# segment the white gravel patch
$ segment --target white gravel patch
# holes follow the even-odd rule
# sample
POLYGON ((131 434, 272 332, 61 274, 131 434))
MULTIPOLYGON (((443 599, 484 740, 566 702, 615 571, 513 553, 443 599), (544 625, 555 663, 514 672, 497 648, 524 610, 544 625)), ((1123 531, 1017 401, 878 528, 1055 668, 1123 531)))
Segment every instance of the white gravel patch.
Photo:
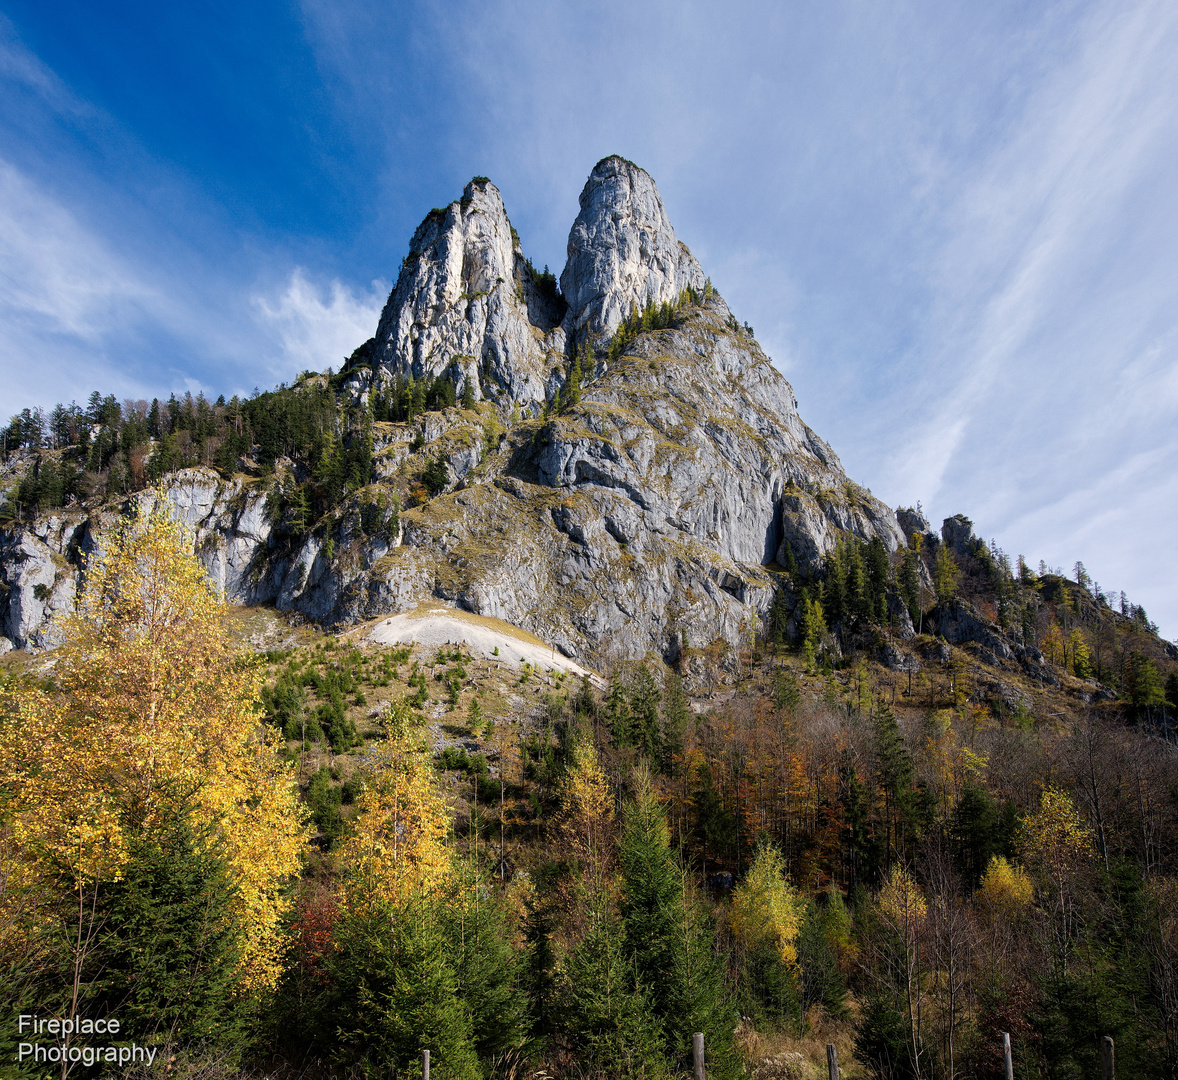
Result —
POLYGON ((411 612, 395 615, 376 624, 364 639, 368 643, 391 645, 416 643, 431 647, 465 644, 472 654, 517 669, 526 662, 535 669, 564 671, 579 677, 589 674, 591 684, 602 689, 605 684, 598 674, 579 665, 556 650, 523 631, 500 620, 487 618, 468 612, 442 608, 421 608, 411 612))

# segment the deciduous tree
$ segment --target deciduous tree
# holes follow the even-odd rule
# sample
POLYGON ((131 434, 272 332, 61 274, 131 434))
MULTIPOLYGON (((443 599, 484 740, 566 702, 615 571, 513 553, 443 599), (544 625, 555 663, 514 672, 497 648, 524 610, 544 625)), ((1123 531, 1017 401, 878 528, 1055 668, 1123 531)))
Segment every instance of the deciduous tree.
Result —
POLYGON ((8 696, 0 723, 0 783, 15 856, 28 887, 71 897, 75 915, 71 944, 76 974, 81 971, 96 928, 86 923, 99 885, 122 879, 131 848, 163 830, 182 806, 190 816, 197 842, 216 849, 235 885, 228 909, 244 940, 236 971, 240 989, 253 990, 274 984, 281 968, 282 885, 297 869, 307 836, 289 774, 259 721, 257 664, 240 653, 225 625, 225 609, 180 527, 159 509, 126 522, 103 555, 91 562, 79 608, 66 622, 53 691, 25 683, 8 696))

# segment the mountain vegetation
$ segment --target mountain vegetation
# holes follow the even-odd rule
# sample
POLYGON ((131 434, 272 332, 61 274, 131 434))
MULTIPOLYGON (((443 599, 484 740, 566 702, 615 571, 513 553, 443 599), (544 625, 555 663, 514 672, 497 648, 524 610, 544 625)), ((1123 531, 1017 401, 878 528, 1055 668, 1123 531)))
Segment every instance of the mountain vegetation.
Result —
POLYGON ((817 1076, 810 1047, 835 1041, 847 1076, 999 1075, 1000 1032, 1013 1033, 1019 1066, 1056 1078, 1096 1069, 1100 1035, 1113 1034, 1122 1068, 1173 1076, 1178 1042, 1170 1008, 1178 943, 1172 917, 1178 846, 1171 657, 1137 609, 1116 610, 1085 581, 1007 564, 989 545, 956 556, 957 596, 938 601, 925 588, 926 622, 944 605, 1009 606, 1009 635, 1058 636, 1047 685, 995 667, 976 649, 922 633, 904 643, 922 662, 916 675, 880 664, 877 640, 891 625, 873 590, 870 545, 842 547, 825 579, 803 579, 813 617, 792 636, 773 624, 739 650, 688 647, 672 668, 622 664, 600 690, 557 672, 512 668, 463 648, 377 647, 278 626, 286 644, 254 655, 237 651, 198 564, 184 556, 175 526, 160 518, 133 523, 106 559, 54 667, 10 667, 4 686, 5 992, 18 1010, 122 1016, 134 1039, 166 1047, 185 1068, 306 1075, 411 1074, 428 1044, 434 1076, 498 1076, 544 1067, 550 1075, 681 1075, 690 1069, 691 1032, 705 1031, 710 1076, 817 1076), (1093 693, 1095 672, 1125 686, 1120 698, 1093 693), (997 670, 1017 704, 981 692, 997 670), (150 674, 180 665, 193 673, 162 686, 150 674))
POLYGON ((305 374, 293 385, 243 398, 208 400, 203 396, 120 402, 95 390, 84 409, 74 403, 44 410, 22 410, 0 433, 3 461, 19 460, 24 467, 0 505, 0 521, 30 521, 40 512, 90 501, 101 501, 143 490, 179 470, 204 464, 229 477, 245 470, 259 477, 270 477, 280 458, 306 475, 294 497, 320 513, 336 505, 344 494, 369 484, 373 465, 372 425, 380 420, 411 424, 424 413, 455 406, 456 386, 449 378, 399 380, 364 408, 354 408, 339 394, 339 377, 305 374))

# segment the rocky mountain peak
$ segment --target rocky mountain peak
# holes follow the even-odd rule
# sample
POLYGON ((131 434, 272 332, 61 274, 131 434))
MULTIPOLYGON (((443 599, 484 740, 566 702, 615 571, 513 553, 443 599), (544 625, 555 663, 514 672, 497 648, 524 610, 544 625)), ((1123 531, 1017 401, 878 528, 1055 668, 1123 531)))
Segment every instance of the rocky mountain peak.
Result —
MULTIPOLYGON (((364 471, 327 507, 319 461, 287 462, 282 491, 300 489, 289 518, 270 512, 267 489, 201 471, 174 475, 166 499, 195 531, 210 572, 230 597, 252 603, 269 602, 332 625, 407 609, 431 597, 523 627, 573 657, 675 656, 683 640, 741 642, 781 588, 780 567, 815 574, 842 537, 877 538, 893 553, 905 542, 893 512, 847 477, 833 451, 802 421, 788 383, 714 290, 672 228, 652 177, 632 163, 613 156, 595 166, 583 191, 558 294, 555 280, 526 261, 497 188, 483 177, 470 181, 459 200, 429 212, 416 231, 373 340, 358 349, 342 381, 345 394, 372 407, 367 427, 340 438, 364 471), (598 339, 597 357, 574 378, 569 336, 580 346, 587 331, 598 339), (438 398, 468 389, 466 407, 450 407, 438 398), (633 307, 659 307, 622 327, 633 307)), ((54 558, 74 549, 83 521, 63 518, 0 548, 0 581, 6 589, 5 636, 15 644, 47 640, 46 613, 69 603, 78 576, 74 568, 59 572, 54 558)))
POLYGON ((485 177, 476 177, 466 185, 461 199, 430 211, 416 230, 396 284, 384 308, 374 340, 371 369, 355 371, 349 385, 355 395, 382 388, 396 379, 451 377, 461 393, 469 381, 477 401, 489 395, 541 409, 548 393, 550 373, 564 353, 564 335, 557 325, 563 312, 536 288, 497 188, 485 177))
POLYGON ((349 386, 355 396, 388 388, 396 379, 450 377, 460 391, 470 382, 476 399, 488 399, 538 415, 562 384, 569 338, 588 332, 597 338, 612 335, 634 308, 675 302, 688 285, 702 292, 706 275, 675 234, 654 181, 642 168, 616 155, 596 164, 580 196, 580 211, 569 234, 567 263, 560 277, 560 295, 551 276, 538 274, 524 256, 497 187, 483 176, 468 183, 460 200, 430 212, 414 234, 396 285, 384 308, 370 355, 371 367, 353 372, 349 386))
POLYGON ((644 169, 616 155, 603 159, 593 169, 580 196, 580 210, 568 238, 568 260, 560 278, 561 290, 569 306, 565 328, 574 332, 587 328, 592 334, 612 333, 636 305, 641 310, 649 300, 659 304, 675 300, 687 285, 702 290, 706 279, 698 262, 676 236, 654 181, 644 169))

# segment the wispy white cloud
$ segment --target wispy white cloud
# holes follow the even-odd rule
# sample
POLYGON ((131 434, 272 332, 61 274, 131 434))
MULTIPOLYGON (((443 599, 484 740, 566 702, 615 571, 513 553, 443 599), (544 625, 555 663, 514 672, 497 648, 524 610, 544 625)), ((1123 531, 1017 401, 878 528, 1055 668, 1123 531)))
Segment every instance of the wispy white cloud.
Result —
POLYGON ((336 363, 375 330, 375 317, 365 326, 352 293, 338 281, 322 299, 292 253, 291 237, 226 228, 226 211, 202 192, 198 181, 171 162, 156 158, 121 121, 79 95, 21 41, 11 24, 0 15, 0 87, 18 107, 0 114, 0 414, 0 421, 19 408, 83 396, 91 389, 137 398, 177 392, 238 393, 288 378, 310 364, 336 363), (31 143, 27 134, 40 128, 45 137, 31 143))
POLYGON ((69 389, 101 382, 120 394, 140 389, 105 354, 110 335, 130 329, 157 299, 155 292, 106 244, 80 223, 71 212, 42 191, 10 163, 0 160, 0 339, 0 372, 3 376, 3 402, 9 411, 69 396, 69 389))
MULTIPOLYGON (((962 420, 983 430, 994 430, 994 395, 1018 383, 1020 399, 1035 401, 1045 391, 1070 403, 1090 396, 1084 388, 1122 369, 1139 330, 1141 312, 1122 308, 1124 297, 1110 297, 1100 276, 1116 266, 1116 239, 1107 234, 1144 172, 1166 164, 1178 116, 1173 105, 1178 79, 1165 75, 1176 44, 1173 9, 1145 3, 1135 11, 1091 18, 1078 59, 1055 75, 1028 104, 1024 122, 973 179, 965 174, 963 196, 949 209, 950 237, 932 269, 942 288, 922 347, 933 393, 948 378, 953 388, 933 406, 936 415, 909 467, 918 470, 915 480, 934 497, 945 462, 964 446, 962 420), (1077 324, 1087 323, 1097 336, 1082 342, 1069 340, 1066 355, 1055 344, 1077 324), (1024 377, 1033 372, 1054 385, 1027 385, 1024 377), (1100 327, 1093 326, 1093 309, 1101 309, 1100 327)), ((1156 264, 1127 268, 1147 290, 1156 264)))
POLYGON ((147 261, 117 250, 118 238, 101 235, 9 163, 0 160, 0 404, 1 420, 21 408, 76 397, 95 387, 118 396, 149 397, 169 392, 242 393, 254 385, 287 380, 303 370, 337 366, 355 347, 373 334, 389 286, 377 280, 367 292, 354 291, 337 279, 321 285, 297 266, 279 286, 250 289, 222 280, 202 282, 196 266, 181 259, 179 273, 169 260, 147 261))
MULTIPOLYGON (((1100 579, 1118 579, 1153 596, 1169 633, 1178 628, 1178 589, 1157 574, 1160 539, 1178 531, 1178 503, 1163 494, 1178 469, 1178 195, 1170 180, 1178 166, 1178 13, 1171 4, 1145 2, 1097 5, 1075 29, 1073 48, 1026 97, 1021 112, 991 153, 958 169, 959 195, 946 205, 944 245, 930 267, 937 290, 918 343, 905 358, 920 377, 901 381, 889 417, 913 436, 890 455, 887 480, 877 486, 897 501, 923 500, 947 514, 962 509, 1003 542, 1063 565, 1082 557, 1100 579)), ((864 461, 888 430, 876 421, 847 458, 864 461)))
POLYGON ((389 289, 387 282, 375 281, 367 293, 357 294, 338 280, 321 287, 309 281, 306 269, 299 267, 293 270, 284 291, 278 296, 255 295, 253 302, 261 321, 271 337, 276 336, 279 347, 271 364, 287 378, 304 370, 321 371, 330 366, 336 371, 358 345, 372 336, 389 289))
MULTIPOLYGON (((1100 579, 1148 588, 1170 634, 1178 630, 1178 592, 1157 581, 1156 568, 1178 521, 1171 477, 1178 469, 1178 66, 1178 8, 1161 0, 1063 0, 867 5, 851 0, 799 6, 752 0, 721 10, 700 0, 457 0, 453 1, 301 0, 299 8, 340 131, 323 133, 323 145, 363 147, 338 159, 341 183, 367 200, 350 206, 349 238, 326 213, 301 236, 264 229, 248 203, 264 186, 213 178, 207 199, 119 128, 118 151, 153 178, 87 195, 85 179, 47 185, 69 169, 7 152, 0 122, 0 154, 12 163, 0 182, 0 364, 20 363, 28 403, 57 399, 71 372, 119 393, 196 381, 226 394, 338 363, 375 328, 385 286, 356 284, 395 269, 416 221, 478 172, 495 179, 531 258, 559 269, 582 181, 597 157, 619 151, 647 168, 658 181, 677 231, 793 382, 806 420, 834 445, 851 474, 888 500, 970 515, 1005 547, 1064 566, 1081 557, 1100 579), (247 205, 240 218, 212 204, 229 190, 247 205), (127 206, 151 201, 150 188, 168 192, 127 226, 127 206), (176 220, 200 220, 177 243, 176 220), (359 271, 351 259, 362 244, 371 260, 359 271)), ((115 129, 119 122, 91 109, 0 25, 0 77, 18 98, 65 117, 61 131, 115 129)), ((37 125, 12 112, 11 129, 28 138, 37 125)))
POLYGON ((0 159, 0 311, 6 322, 40 319, 49 330, 93 342, 113 327, 127 321, 153 293, 101 240, 79 224, 71 212, 38 189, 12 165, 0 159))

